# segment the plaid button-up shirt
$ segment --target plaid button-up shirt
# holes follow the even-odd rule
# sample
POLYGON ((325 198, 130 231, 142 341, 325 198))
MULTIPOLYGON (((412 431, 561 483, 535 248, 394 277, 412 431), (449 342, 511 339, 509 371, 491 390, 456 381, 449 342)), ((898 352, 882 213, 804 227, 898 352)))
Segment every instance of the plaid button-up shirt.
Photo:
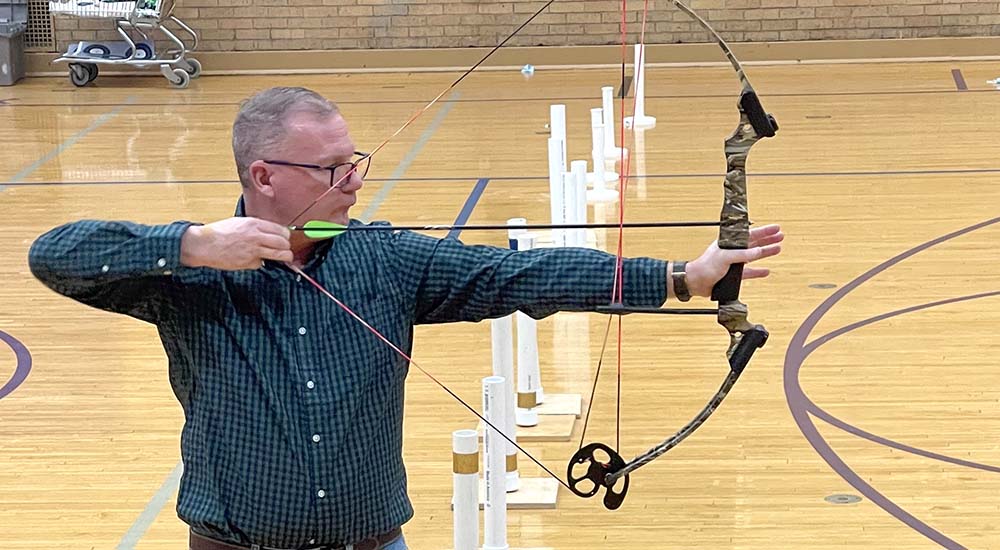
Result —
MULTIPOLYGON (((125 314, 157 325, 169 362, 169 379, 186 416, 180 443, 184 467, 177 507, 178 515, 198 533, 237 543, 292 548, 314 543, 348 543, 401 526, 412 516, 402 455, 404 386, 409 364, 289 268, 269 263, 258 270, 232 271, 184 267, 180 262, 181 239, 190 222, 151 226, 124 222, 86 220, 58 227, 39 238, 30 250, 30 270, 52 290, 99 309, 125 314)), ((411 352, 414 324, 483 320, 521 311, 538 319, 562 310, 586 311, 609 302, 616 257, 596 250, 561 248, 519 252, 401 231, 349 232, 321 244, 304 270, 407 353, 411 352)), ((641 257, 624 261, 625 304, 656 307, 666 300, 665 262, 641 257)))

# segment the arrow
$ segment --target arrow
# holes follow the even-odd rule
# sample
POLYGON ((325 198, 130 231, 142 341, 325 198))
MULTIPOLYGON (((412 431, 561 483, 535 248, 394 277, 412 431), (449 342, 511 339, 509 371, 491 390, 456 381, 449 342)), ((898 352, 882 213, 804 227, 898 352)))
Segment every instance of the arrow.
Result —
POLYGON ((475 225, 423 225, 395 226, 350 226, 322 220, 310 220, 302 226, 292 226, 288 228, 292 231, 304 231, 306 236, 313 239, 323 239, 332 238, 348 231, 448 231, 459 229, 463 231, 490 230, 532 229, 536 230, 549 229, 583 229, 587 228, 598 229, 641 228, 716 227, 720 225, 718 221, 645 222, 586 224, 537 224, 517 225, 497 224, 475 225))

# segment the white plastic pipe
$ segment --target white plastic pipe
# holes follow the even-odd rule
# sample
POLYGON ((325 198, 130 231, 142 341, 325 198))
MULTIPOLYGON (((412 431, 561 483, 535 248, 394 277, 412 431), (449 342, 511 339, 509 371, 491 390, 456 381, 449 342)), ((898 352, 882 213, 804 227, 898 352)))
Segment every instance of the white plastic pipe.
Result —
MULTIPOLYGON (((611 161, 620 161, 622 157, 622 148, 616 146, 616 129, 614 119, 614 102, 613 100, 614 88, 610 86, 601 87, 602 93, 602 107, 604 138, 604 155, 606 160, 611 161)), ((626 157, 628 154, 627 148, 624 152, 626 157)))
MULTIPOLYGON (((566 106, 561 104, 550 105, 550 137, 561 140, 565 142, 567 140, 566 129, 566 106)), ((564 157, 563 164, 565 165, 566 160, 564 157)))
MULTIPOLYGON (((580 224, 585 224, 587 221, 587 203, 586 190, 587 162, 583 160, 575 160, 571 162, 571 176, 570 183, 572 187, 572 195, 571 200, 567 200, 567 208, 571 211, 573 223, 580 224)), ((581 228, 572 230, 571 246, 582 247, 586 246, 586 229, 581 228)))
POLYGON ((596 189, 599 184, 603 189, 607 183, 618 179, 618 174, 611 170, 606 169, 605 165, 604 144, 604 125, 602 112, 602 108, 593 108, 591 112, 592 140, 592 152, 591 156, 593 164, 593 171, 587 174, 587 181, 595 186, 596 189))
POLYGON ((528 231, 526 228, 521 226, 527 226, 527 219, 522 217, 522 218, 509 218, 506 223, 510 228, 508 231, 508 239, 509 249, 517 250, 517 236, 528 231))
POLYGON ((455 550, 477 550, 479 546, 479 521, 478 517, 479 505, 478 489, 479 475, 479 458, 478 435, 475 430, 466 429, 453 432, 453 537, 455 550))
MULTIPOLYGON (((491 320, 493 375, 504 378, 505 408, 506 413, 503 423, 499 426, 512 441, 516 441, 514 371, 514 348, 512 315, 491 320)), ((517 470, 517 449, 511 441, 506 441, 506 447, 506 490, 510 493, 519 489, 519 474, 517 470)))
MULTIPOLYGON (((538 353, 537 326, 536 320, 521 312, 516 312, 517 328, 517 399, 515 418, 517 426, 527 427, 538 425, 538 415, 534 409, 541 401, 541 382, 538 353)), ((532 234, 521 234, 519 238, 518 250, 530 250, 536 246, 536 240, 532 234)))
POLYGON ((645 114, 644 101, 645 59, 644 44, 636 44, 634 50, 635 98, 635 112, 634 117, 626 117, 624 123, 626 128, 637 129, 646 129, 655 127, 656 123, 656 118, 645 114))
MULTIPOLYGON (((565 164, 565 141, 551 136, 548 141, 548 156, 551 224, 567 224, 566 200, 565 191, 566 187, 564 175, 566 171, 565 164)), ((551 231, 554 246, 561 247, 567 246, 566 229, 555 229, 551 231)))
POLYGON ((618 192, 607 187, 607 183, 619 180, 619 174, 612 171, 605 171, 604 166, 605 162, 604 151, 604 139, 602 113, 602 109, 591 109, 593 141, 592 160, 594 168, 593 172, 588 173, 588 182, 592 184, 593 189, 586 191, 587 203, 593 203, 614 202, 618 196, 618 192))
MULTIPOLYGON (((576 209, 578 189, 576 183, 574 174, 571 172, 564 172, 562 177, 563 185, 563 204, 562 208, 565 213, 564 224, 574 224, 578 223, 576 209)), ((565 243, 563 246, 573 247, 577 246, 576 241, 577 237, 575 229, 563 229, 562 232, 565 243)), ((571 165, 578 162, 582 162, 586 165, 586 161, 573 161, 571 165)), ((586 167, 584 167, 584 182, 586 175, 586 167)))
MULTIPOLYGON (((485 514, 483 550, 507 550, 506 513, 505 439, 489 426, 484 425, 485 471, 485 485, 486 493, 484 507, 485 514)), ((504 392, 505 380, 501 377, 491 376, 483 379, 483 416, 495 426, 501 426, 504 418, 505 397, 504 392)))

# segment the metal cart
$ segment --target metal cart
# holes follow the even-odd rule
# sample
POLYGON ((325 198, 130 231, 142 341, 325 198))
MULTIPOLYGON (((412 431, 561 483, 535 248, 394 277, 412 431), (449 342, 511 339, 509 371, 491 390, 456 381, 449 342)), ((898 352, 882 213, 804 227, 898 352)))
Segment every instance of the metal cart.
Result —
POLYGON ((198 45, 198 34, 173 14, 174 0, 145 0, 123 1, 88 0, 50 0, 49 5, 51 14, 83 18, 114 19, 116 31, 124 40, 111 42, 78 42, 70 44, 66 52, 52 62, 68 62, 70 81, 77 87, 85 86, 97 78, 99 65, 125 65, 140 68, 158 66, 166 79, 176 88, 186 88, 192 79, 200 76, 202 67, 197 59, 187 57, 198 45), (151 37, 155 30, 161 32, 175 47, 157 53, 155 41, 151 37), (172 21, 190 37, 190 47, 163 24, 167 21, 172 21))

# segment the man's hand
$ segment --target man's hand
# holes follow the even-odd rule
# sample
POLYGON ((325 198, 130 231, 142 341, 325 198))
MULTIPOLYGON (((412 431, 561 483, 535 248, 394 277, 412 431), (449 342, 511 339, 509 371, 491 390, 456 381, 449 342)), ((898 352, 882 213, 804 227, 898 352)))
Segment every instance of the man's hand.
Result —
POLYGON ((263 261, 267 259, 284 262, 290 262, 294 259, 290 247, 290 231, 281 225, 261 219, 246 217, 233 217, 202 226, 191 226, 182 237, 181 250, 181 264, 190 267, 207 267, 224 270, 259 269, 263 261))
MULTIPOLYGON (((779 225, 767 225, 767 226, 752 228, 750 232, 749 246, 747 249, 731 250, 720 249, 717 242, 713 242, 699 258, 688 263, 686 269, 686 281, 688 289, 692 296, 709 297, 715 284, 725 276, 731 264, 749 264, 755 261, 777 255, 781 252, 780 242, 785 239, 779 225)), ((747 265, 743 271, 743 280, 769 276, 769 269, 751 267, 747 265)))

